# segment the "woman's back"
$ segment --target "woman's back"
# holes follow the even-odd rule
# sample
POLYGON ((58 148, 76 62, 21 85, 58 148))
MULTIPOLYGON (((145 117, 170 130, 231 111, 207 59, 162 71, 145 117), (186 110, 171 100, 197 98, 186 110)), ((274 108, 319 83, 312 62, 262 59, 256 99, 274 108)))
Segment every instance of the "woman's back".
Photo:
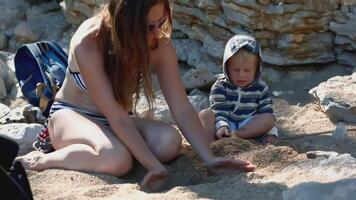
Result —
MULTIPOLYGON (((84 22, 80 26, 72 37, 69 50, 68 63, 68 69, 66 73, 66 77, 63 84, 61 88, 58 92, 56 96, 56 101, 60 101, 72 104, 76 106, 92 112, 97 114, 101 114, 99 110, 95 104, 90 97, 86 88, 85 81, 80 74, 80 70, 77 63, 77 59, 75 53, 75 49, 78 45, 82 45, 84 43, 91 43, 90 46, 97 46, 96 34, 99 28, 102 19, 98 16, 93 17, 88 19, 84 22)), ((100 59, 99 56, 97 58, 93 57, 89 57, 84 59, 100 59)), ((98 56, 100 54, 99 47, 97 49, 98 56)), ((83 67, 89 67, 87 66, 80 66, 83 67)))

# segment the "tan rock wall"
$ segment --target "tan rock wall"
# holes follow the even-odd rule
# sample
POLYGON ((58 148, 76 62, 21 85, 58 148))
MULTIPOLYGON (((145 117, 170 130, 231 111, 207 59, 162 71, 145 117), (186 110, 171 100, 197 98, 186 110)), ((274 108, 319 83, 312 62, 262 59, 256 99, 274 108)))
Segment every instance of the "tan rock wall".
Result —
MULTIPOLYGON (((356 0, 257 0, 245 1, 223 0, 171 0, 173 10, 175 31, 187 35, 189 39, 200 41, 205 50, 205 54, 211 58, 215 63, 220 63, 225 42, 230 37, 235 34, 245 33, 254 35, 262 45, 264 51, 263 58, 265 62, 277 65, 288 65, 332 62, 336 60, 342 64, 355 65, 356 49, 356 0)), ((85 19, 93 15, 108 0, 64 0, 62 4, 69 22, 77 25, 85 19)))

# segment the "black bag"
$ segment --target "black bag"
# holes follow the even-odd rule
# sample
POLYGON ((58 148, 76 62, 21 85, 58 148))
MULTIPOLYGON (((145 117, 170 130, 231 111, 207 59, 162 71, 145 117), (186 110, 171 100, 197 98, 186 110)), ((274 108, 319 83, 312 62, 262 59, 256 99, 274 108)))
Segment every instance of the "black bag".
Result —
POLYGON ((0 135, 0 191, 1 199, 5 197, 12 200, 33 200, 32 192, 30 186, 27 176, 26 172, 21 163, 17 161, 14 164, 13 162, 18 153, 19 148, 17 143, 10 139, 6 137, 0 135))

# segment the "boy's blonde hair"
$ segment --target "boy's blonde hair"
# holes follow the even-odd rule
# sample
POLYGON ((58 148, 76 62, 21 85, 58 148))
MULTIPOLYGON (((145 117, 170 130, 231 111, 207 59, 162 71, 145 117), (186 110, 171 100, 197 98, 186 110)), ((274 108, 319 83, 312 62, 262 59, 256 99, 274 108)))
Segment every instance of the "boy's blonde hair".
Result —
POLYGON ((256 65, 255 68, 256 72, 255 70, 256 73, 258 69, 259 71, 260 61, 260 56, 254 53, 243 47, 243 48, 240 49, 226 61, 226 67, 229 67, 228 64, 232 57, 240 56, 243 60, 245 63, 246 61, 246 60, 251 58, 253 57, 257 59, 256 65))

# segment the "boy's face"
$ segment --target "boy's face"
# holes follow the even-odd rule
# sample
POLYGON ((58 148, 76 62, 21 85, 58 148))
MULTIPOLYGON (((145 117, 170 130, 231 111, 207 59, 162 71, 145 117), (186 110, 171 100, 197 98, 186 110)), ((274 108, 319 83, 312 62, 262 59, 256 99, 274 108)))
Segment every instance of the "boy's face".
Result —
POLYGON ((258 60, 257 56, 251 55, 249 55, 244 57, 238 53, 233 56, 226 62, 226 66, 228 71, 228 75, 230 80, 235 86, 244 87, 250 84, 254 80, 258 64, 258 60))

